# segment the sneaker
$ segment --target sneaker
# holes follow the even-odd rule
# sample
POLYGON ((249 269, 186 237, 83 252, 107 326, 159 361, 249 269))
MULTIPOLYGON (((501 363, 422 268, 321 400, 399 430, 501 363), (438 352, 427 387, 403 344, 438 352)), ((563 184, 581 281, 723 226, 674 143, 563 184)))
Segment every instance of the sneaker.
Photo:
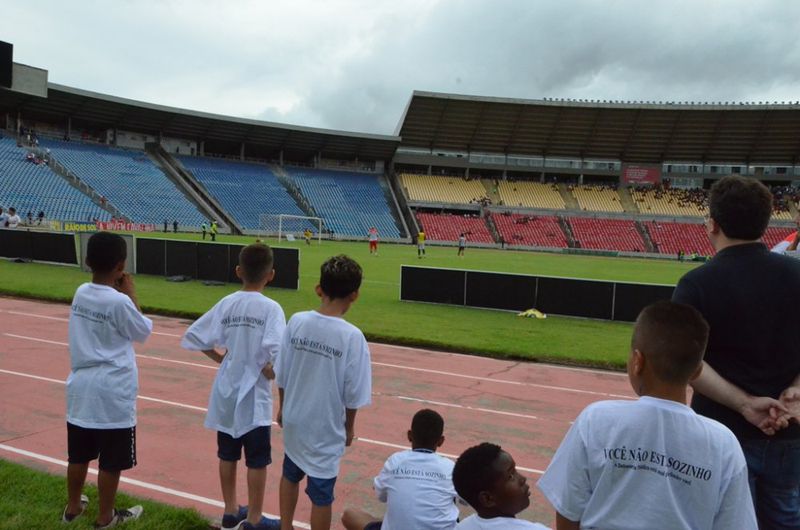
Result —
POLYGON ((240 530, 280 530, 280 519, 272 519, 262 516, 261 520, 255 525, 246 520, 241 523, 240 530))
POLYGON ((80 505, 81 509, 79 513, 75 514, 68 514, 66 506, 62 514, 62 523, 69 523, 84 513, 89 503, 89 498, 85 495, 81 495, 80 500, 80 505))
POLYGON ((114 514, 110 522, 105 525, 98 525, 96 522, 94 528, 97 530, 102 530, 115 527, 128 521, 138 519, 141 515, 143 511, 143 507, 139 505, 121 510, 114 509, 114 514))
POLYGON ((247 518, 248 510, 248 506, 239 506, 237 514, 224 514, 222 518, 221 526, 222 530, 234 530, 238 529, 242 521, 243 521, 247 518))

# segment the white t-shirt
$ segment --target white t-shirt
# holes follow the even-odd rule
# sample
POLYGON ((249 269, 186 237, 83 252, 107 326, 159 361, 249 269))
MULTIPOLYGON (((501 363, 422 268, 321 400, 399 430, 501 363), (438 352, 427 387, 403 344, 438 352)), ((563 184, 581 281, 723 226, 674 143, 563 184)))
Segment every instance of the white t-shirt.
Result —
POLYGON ((475 514, 466 518, 455 527, 456 530, 551 530, 542 524, 515 518, 500 517, 488 519, 484 519, 475 514))
POLYGON ((8 215, 5 213, 0 213, 0 229, 6 228, 5 227, 5 223, 8 218, 8 215))
POLYGON ((368 235, 369 239, 369 241, 374 242, 378 241, 378 235, 377 231, 369 231, 368 235))
POLYGON ((226 433, 234 438, 238 438, 258 427, 272 425, 272 401, 271 384, 260 371, 268 363, 274 363, 285 326, 284 312, 278 303, 259 292, 249 291, 238 291, 225 297, 189 327, 181 342, 181 346, 190 350, 206 350, 218 347, 228 348, 216 376, 209 399, 208 411, 204 425, 208 428, 226 433))
POLYGON ((430 530, 448 530, 453 529, 460 513, 455 503, 457 496, 452 481, 453 461, 427 450, 406 450, 394 454, 387 459, 381 472, 374 480, 374 487, 379 500, 388 504, 382 526, 383 530, 425 529, 430 530))
POLYGON ((592 404, 581 413, 567 434, 538 485, 557 512, 568 519, 581 522, 581 528, 624 530, 647 528, 756 530, 757 526, 749 488, 747 468, 740 445, 731 431, 716 421, 699 415, 683 404, 650 397, 643 397, 636 401, 605 401, 592 404))
POLYGON ((345 423, 346 409, 358 409, 371 403, 371 376, 370 355, 366 340, 360 329, 340 318, 325 316, 313 310, 293 315, 287 325, 280 354, 275 365, 277 386, 284 389, 284 401, 282 413, 283 437, 286 455, 309 476, 322 479, 334 478, 338 475, 340 458, 344 454, 346 437, 345 423))
POLYGON ((8 228, 17 228, 21 220, 18 214, 13 214, 15 215, 8 216, 7 220, 8 226, 8 228))
POLYGON ((136 425, 136 401, 138 390, 138 373, 132 341, 144 342, 152 331, 152 321, 140 313, 129 297, 109 286, 85 282, 77 290, 72 302, 68 330, 71 370, 66 382, 67 408, 67 422, 84 428, 103 429, 129 428, 136 425))

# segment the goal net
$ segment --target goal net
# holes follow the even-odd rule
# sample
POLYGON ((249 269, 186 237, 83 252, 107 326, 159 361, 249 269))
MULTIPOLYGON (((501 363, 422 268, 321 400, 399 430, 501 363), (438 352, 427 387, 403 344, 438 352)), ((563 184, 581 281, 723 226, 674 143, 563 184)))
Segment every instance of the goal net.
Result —
POLYGON ((310 230, 312 239, 316 239, 319 244, 321 242, 323 227, 323 221, 320 217, 301 216, 286 214, 261 214, 259 217, 259 231, 262 236, 276 236, 280 242, 281 239, 288 239, 302 240, 306 230, 310 230))

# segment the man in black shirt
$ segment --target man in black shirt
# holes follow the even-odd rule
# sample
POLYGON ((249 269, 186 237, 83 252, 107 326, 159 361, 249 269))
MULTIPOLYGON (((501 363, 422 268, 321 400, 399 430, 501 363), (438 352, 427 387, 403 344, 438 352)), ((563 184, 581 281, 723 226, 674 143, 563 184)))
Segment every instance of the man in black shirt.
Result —
POLYGON ((761 528, 800 528, 800 424, 788 421, 785 403, 778 401, 783 393, 795 395, 800 384, 800 344, 794 331, 800 320, 800 261, 770 252, 761 241, 772 213, 772 195, 765 186, 754 179, 730 175, 718 181, 711 189, 706 230, 717 254, 710 262, 684 275, 674 292, 673 300, 695 306, 710 324, 710 335, 702 375, 695 381, 692 408, 698 413, 717 420, 730 428, 740 441, 748 464, 751 490, 761 528))

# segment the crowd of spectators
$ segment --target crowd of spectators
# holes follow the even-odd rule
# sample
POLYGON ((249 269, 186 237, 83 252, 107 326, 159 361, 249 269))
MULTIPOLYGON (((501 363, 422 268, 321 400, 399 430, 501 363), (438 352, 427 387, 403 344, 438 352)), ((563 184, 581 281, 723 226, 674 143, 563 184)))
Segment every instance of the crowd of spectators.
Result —
POLYGON ((670 187, 668 182, 666 185, 644 186, 636 186, 632 189, 642 194, 653 194, 654 198, 658 200, 665 200, 669 203, 677 204, 680 207, 695 205, 699 211, 707 211, 707 206, 708 200, 707 191, 701 188, 682 189, 670 187))

